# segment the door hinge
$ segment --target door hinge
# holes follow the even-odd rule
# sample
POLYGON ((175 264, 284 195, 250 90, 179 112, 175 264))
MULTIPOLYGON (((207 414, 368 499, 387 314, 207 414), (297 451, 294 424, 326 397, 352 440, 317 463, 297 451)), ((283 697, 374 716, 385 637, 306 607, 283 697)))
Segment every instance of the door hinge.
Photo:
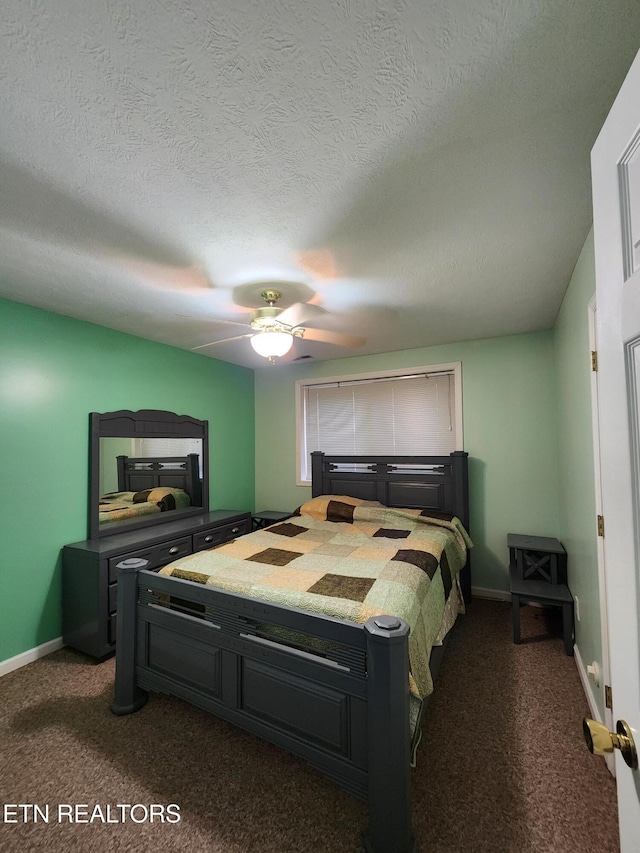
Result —
POLYGON ((605 705, 607 709, 612 709, 612 691, 610 685, 605 685, 604 692, 605 690, 605 705))
POLYGON ((598 356, 597 351, 591 351, 591 368, 594 372, 598 370, 598 356))
POLYGON ((601 515, 597 515, 597 535, 600 537, 604 537, 604 517, 601 515))

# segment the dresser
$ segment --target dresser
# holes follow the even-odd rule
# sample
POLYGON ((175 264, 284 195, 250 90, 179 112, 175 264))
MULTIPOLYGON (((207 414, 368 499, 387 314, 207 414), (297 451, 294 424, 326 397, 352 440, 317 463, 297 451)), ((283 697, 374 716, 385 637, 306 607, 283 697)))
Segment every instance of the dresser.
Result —
POLYGON ((62 556, 63 638, 66 645, 99 659, 104 658, 114 652, 115 646, 117 616, 116 602, 118 562, 129 559, 147 560, 149 570, 156 570, 182 556, 215 547, 252 531, 251 513, 231 510, 216 510, 183 519, 75 543, 64 546, 62 556))

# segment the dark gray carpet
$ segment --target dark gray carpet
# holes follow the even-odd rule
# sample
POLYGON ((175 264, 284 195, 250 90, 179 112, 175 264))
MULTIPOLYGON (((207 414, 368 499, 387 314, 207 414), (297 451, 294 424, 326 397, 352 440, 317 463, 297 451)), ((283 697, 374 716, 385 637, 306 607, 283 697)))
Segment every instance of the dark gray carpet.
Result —
MULTIPOLYGON (((0 824, 1 851, 182 851, 222 853, 355 852, 366 823, 365 807, 292 756, 178 700, 157 695, 136 715, 117 719, 110 712, 114 661, 97 665, 81 655, 65 649, 0 679, 0 788, 3 803, 49 805, 51 822, 0 824), (179 804, 181 823, 58 824, 56 810, 58 805, 179 804)), ((596 853, 618 852, 615 785, 602 760, 589 755, 582 740, 581 719, 588 711, 573 658, 565 657, 558 628, 541 609, 523 607, 523 645, 512 646, 509 605, 477 600, 457 622, 425 722, 414 781, 414 826, 422 853, 458 853, 462 851, 596 853)))

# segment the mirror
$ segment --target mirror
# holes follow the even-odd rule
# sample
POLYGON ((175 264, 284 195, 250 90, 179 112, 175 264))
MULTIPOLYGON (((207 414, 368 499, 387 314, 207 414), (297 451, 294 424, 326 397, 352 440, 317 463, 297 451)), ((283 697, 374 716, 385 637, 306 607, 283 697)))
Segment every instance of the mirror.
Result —
POLYGON ((160 410, 124 411, 90 414, 90 428, 89 538, 95 538, 145 526, 159 524, 208 511, 208 422, 160 410))

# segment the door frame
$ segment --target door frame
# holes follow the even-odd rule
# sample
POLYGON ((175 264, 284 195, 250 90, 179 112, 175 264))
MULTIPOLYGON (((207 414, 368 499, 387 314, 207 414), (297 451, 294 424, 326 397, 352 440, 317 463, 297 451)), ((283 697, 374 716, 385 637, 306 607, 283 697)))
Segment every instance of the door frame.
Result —
MULTIPOLYGON (((603 536, 596 535, 597 551, 598 583, 601 630, 601 682, 603 686, 611 684, 610 666, 606 563, 603 536)), ((598 402, 598 371, 592 367, 590 374, 592 430, 593 438, 595 500, 595 515, 594 524, 597 524, 597 517, 603 515, 600 447, 600 428, 598 402)), ((589 350, 597 354, 597 324, 596 319, 597 303, 595 293, 587 305, 588 322, 589 350)), ((604 712, 604 723, 610 731, 614 730, 612 708, 607 708, 605 701, 604 712)), ((615 762, 612 753, 604 756, 609 771, 615 776, 615 762)), ((596 718, 599 718, 599 710, 594 701, 589 701, 592 713, 596 710, 596 718)), ((591 699, 592 695, 590 684, 587 679, 591 699)))

